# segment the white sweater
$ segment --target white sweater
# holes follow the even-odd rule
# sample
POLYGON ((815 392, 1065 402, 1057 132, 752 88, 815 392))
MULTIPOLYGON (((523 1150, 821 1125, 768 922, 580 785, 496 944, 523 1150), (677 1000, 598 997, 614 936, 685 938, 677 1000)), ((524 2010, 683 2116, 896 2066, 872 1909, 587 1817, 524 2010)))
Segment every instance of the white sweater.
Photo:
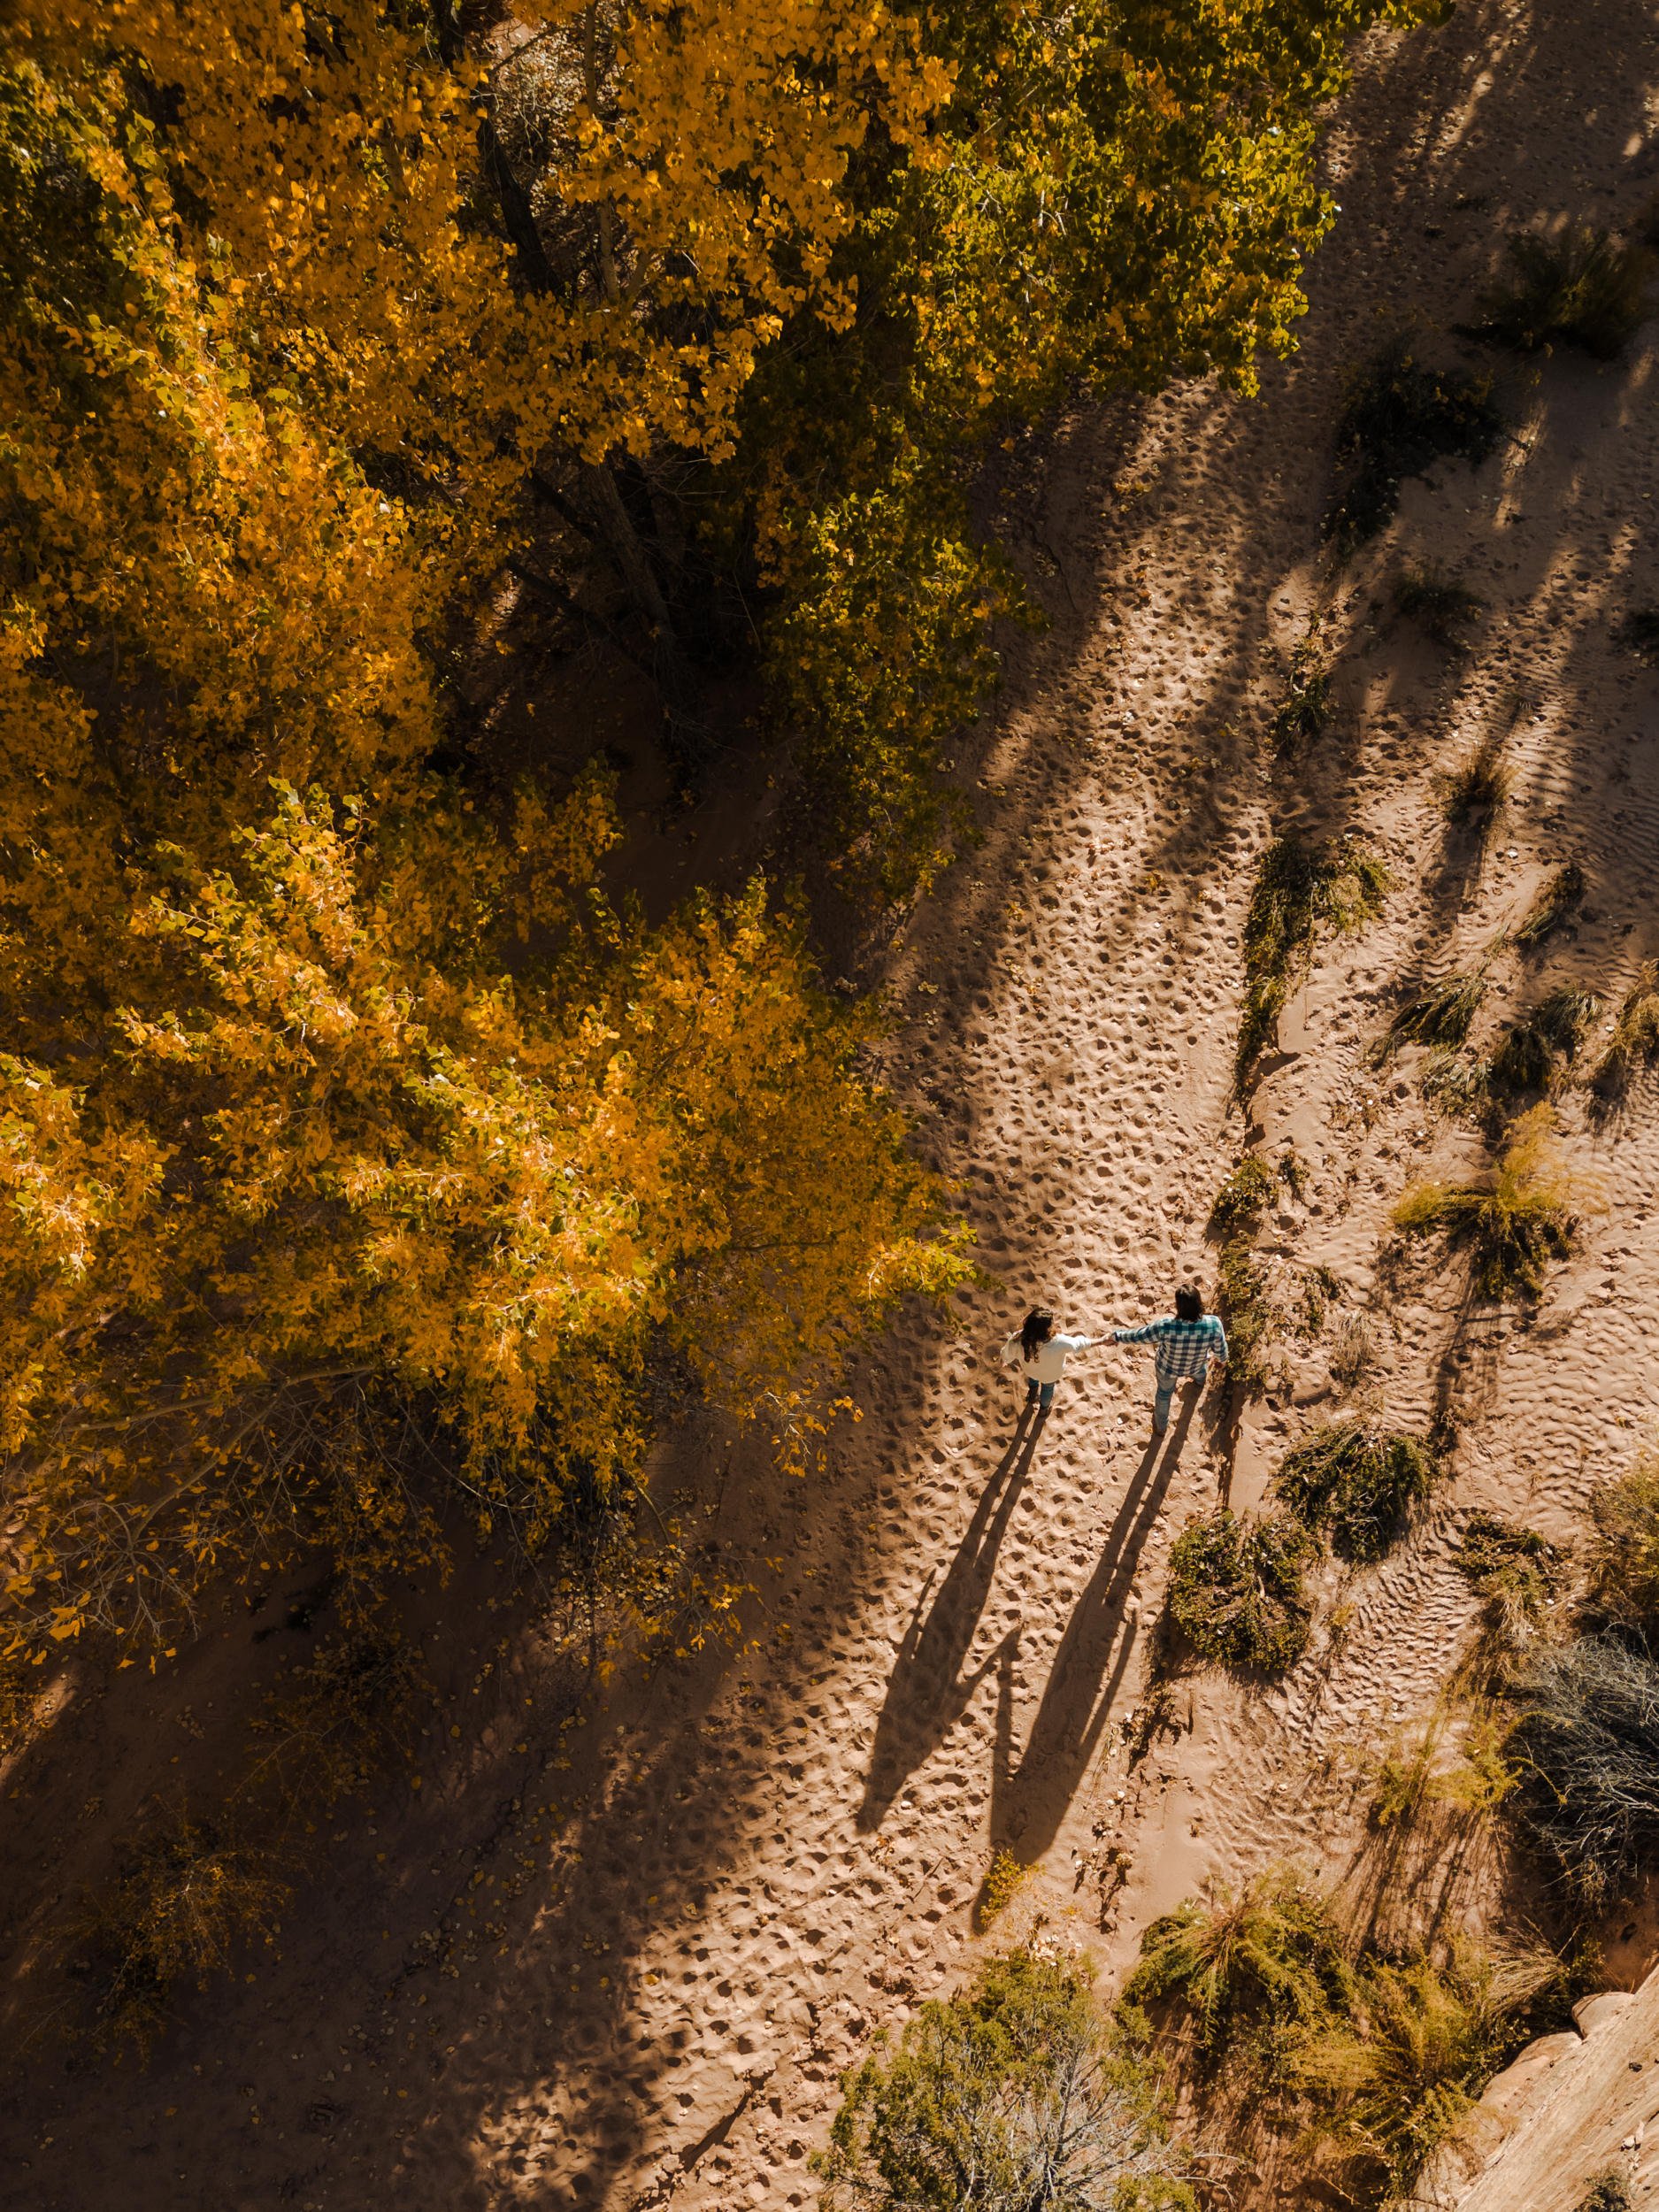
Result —
POLYGON ((1045 1385, 1060 1379, 1069 1354, 1090 1346, 1093 1340, 1082 1335, 1053 1334, 1039 1348, 1033 1358, 1028 1362, 1023 1356, 1020 1334, 1016 1331, 1005 1340, 1001 1356, 1003 1365, 1019 1370, 1026 1378, 1045 1385))

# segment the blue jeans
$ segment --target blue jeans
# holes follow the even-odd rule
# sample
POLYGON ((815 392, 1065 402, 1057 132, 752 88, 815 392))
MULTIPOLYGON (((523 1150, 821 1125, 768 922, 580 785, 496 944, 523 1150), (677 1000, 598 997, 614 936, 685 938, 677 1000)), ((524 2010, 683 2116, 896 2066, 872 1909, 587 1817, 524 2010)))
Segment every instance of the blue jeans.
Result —
POLYGON ((1052 1382, 1040 1385, 1035 1379, 1028 1381, 1025 1404, 1028 1409, 1033 1402, 1038 1403, 1041 1410, 1047 1411, 1051 1406, 1055 1395, 1056 1385, 1052 1382))
POLYGON ((1156 1386, 1153 1418, 1154 1432, 1163 1433, 1167 1428, 1173 1392, 1179 1385, 1175 1379, 1166 1383, 1160 1380, 1156 1386))

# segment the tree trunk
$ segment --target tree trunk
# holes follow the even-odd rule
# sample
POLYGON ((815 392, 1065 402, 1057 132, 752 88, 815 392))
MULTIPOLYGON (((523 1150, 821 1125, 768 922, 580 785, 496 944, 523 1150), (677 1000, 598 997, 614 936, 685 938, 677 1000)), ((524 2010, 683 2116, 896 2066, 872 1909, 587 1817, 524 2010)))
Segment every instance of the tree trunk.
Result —
POLYGON ((650 624, 656 674, 668 725, 671 749, 687 769, 699 765, 709 755, 707 732, 693 710, 693 687, 669 607, 647 551, 625 507, 609 465, 584 465, 583 483, 592 502, 603 541, 640 611, 650 624))

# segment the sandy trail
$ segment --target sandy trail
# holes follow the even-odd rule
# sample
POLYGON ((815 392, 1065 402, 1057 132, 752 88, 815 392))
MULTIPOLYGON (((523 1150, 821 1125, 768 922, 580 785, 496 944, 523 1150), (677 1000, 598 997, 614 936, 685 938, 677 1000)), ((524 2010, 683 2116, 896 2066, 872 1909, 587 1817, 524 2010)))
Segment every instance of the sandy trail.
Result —
MULTIPOLYGON (((964 1192, 995 1286, 962 1302, 960 1331, 911 1315, 858 1366, 862 1424, 841 1432, 823 1479, 784 1487, 759 1454, 702 1429, 679 1441, 661 1480, 721 1496, 721 1531, 764 1600, 760 1651, 616 1682, 575 1739, 526 1715, 526 1777, 478 1850, 472 1939, 436 1971, 417 1933, 434 1901, 411 1881, 367 1909, 389 1932, 375 1948, 356 1890, 318 1899, 257 1991, 207 1999, 142 2080, 46 2079, 11 2116, 30 2154, 6 2201, 44 2208, 364 2206, 384 2193, 406 2211, 805 2203, 841 2068, 972 1959, 973 1909, 994 1847, 1040 1864, 1008 1926, 1044 1916, 1116 1970, 1149 1918, 1204 1878, 1288 1856, 1340 1870, 1354 1847, 1352 1746, 1428 1709, 1472 1616, 1448 1548, 1470 1508, 1499 1505, 1562 1535, 1593 1480, 1628 1457, 1659 1399, 1644 1340, 1659 1271, 1659 1122, 1644 1097, 1606 1127, 1564 1110, 1574 1158, 1601 1161, 1617 1194, 1533 1322, 1468 1308, 1456 1271, 1436 1263, 1378 1274, 1386 1211, 1415 1166, 1476 1157, 1474 1137, 1425 1113, 1406 1061, 1379 1073, 1363 1057, 1402 979, 1464 964, 1567 856, 1592 878, 1586 912, 1546 960, 1505 956, 1494 1008, 1571 978, 1617 994, 1655 944, 1659 774, 1655 678, 1609 644, 1609 620, 1651 579, 1659 466, 1652 331, 1612 369, 1563 357, 1500 371, 1519 436, 1477 473, 1456 463, 1408 488, 1397 523, 1333 582, 1318 542, 1343 379, 1403 323, 1440 359, 1509 224, 1555 211, 1627 221, 1659 181, 1659 34, 1635 0, 1464 7, 1443 31, 1371 43, 1329 150, 1343 219, 1313 271, 1302 349, 1247 403, 1199 387, 1070 421, 1010 465, 1002 509, 1054 618, 1047 636, 1018 647, 984 758, 987 836, 910 929, 894 972, 902 1017, 888 1072, 964 1192), (1207 1401, 1148 1450, 1149 1361, 1130 1349, 1082 1355, 1035 1442, 1013 1449, 1015 1394, 995 1349, 1031 1296, 1090 1334, 1162 1310, 1178 1270, 1214 1276, 1202 1229, 1216 1188, 1247 1141, 1302 1154, 1309 1178, 1264 1236, 1289 1268, 1327 1264, 1372 1322, 1390 1415, 1457 1422, 1455 1478, 1409 1543, 1341 1591, 1345 1624, 1278 1688, 1186 1680, 1143 1743, 1134 1731, 1170 1543, 1220 1489, 1255 1503, 1285 1443, 1333 1398, 1324 1340, 1288 1346, 1285 1386, 1228 1433, 1207 1401), (1245 902, 1267 837, 1293 820, 1320 834, 1357 826, 1388 856, 1398 887, 1379 926, 1325 950, 1287 1016, 1245 1121, 1229 1103, 1245 902), (1378 607, 1399 560, 1429 552, 1459 569, 1491 609, 1474 652, 1448 659, 1378 607), (1312 759, 1276 764, 1262 741, 1289 649, 1323 611, 1338 713, 1312 759), (1517 795, 1484 849, 1446 833, 1432 776, 1492 726, 1510 728, 1517 795)), ((391 1863, 423 1859, 446 1821, 480 1820, 463 1777, 443 1801, 384 1823, 391 1863)))

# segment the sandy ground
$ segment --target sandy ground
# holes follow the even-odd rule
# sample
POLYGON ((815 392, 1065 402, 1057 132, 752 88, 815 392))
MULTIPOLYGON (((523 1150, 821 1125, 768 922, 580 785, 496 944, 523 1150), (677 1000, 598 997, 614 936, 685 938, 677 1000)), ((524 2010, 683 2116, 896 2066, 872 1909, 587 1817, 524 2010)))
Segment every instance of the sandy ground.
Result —
MULTIPOLYGON (((1635 0, 1463 6, 1440 31, 1371 42, 1328 151, 1343 218, 1313 270, 1302 349, 1248 403, 1200 387, 1071 419, 1010 467, 1002 510, 1053 617, 1046 636, 1020 644, 981 755, 986 838, 909 931, 893 971, 901 1018, 888 1073, 964 1192, 995 1285, 961 1302, 957 1327, 910 1315, 858 1365, 861 1406, 819 1479, 783 1486, 757 1451, 701 1427, 677 1441, 657 1480, 705 1502, 754 1599, 758 1649, 614 1678, 596 1706, 577 1708, 532 1640, 510 1643, 481 1690, 488 1714, 426 1782, 340 1819, 329 1865, 246 1982, 196 1999, 147 2071, 70 2070, 48 2055, 4 2095, 0 2201, 39 2212, 399 2205, 402 2212, 804 2204, 843 2066, 972 1962, 974 1908, 995 1848, 1037 1868, 996 1933, 1042 1925, 1119 1973, 1148 1921, 1204 1879, 1292 1857, 1398 1913, 1357 1839, 1356 1755, 1430 1709, 1474 1618, 1448 1553, 1469 1509, 1497 1507, 1567 1538, 1592 1482, 1628 1461, 1659 1409, 1647 1338, 1659 1262, 1659 1118, 1643 1089, 1609 1123, 1564 1105, 1566 1149, 1609 1194, 1535 1316, 1471 1307, 1455 1265, 1380 1263, 1388 1210, 1414 1171, 1475 1160, 1476 1136, 1425 1110, 1411 1056, 1378 1071, 1364 1053, 1407 982, 1468 964, 1567 857, 1590 877, 1586 910, 1541 957, 1500 956, 1483 1029, 1569 978, 1616 996, 1659 941, 1659 679, 1609 642, 1619 611, 1652 599, 1659 457, 1653 325, 1623 362, 1495 363, 1516 437, 1478 472, 1451 463, 1409 487, 1391 530, 1339 573, 1319 550, 1343 381, 1391 330, 1410 327, 1431 358, 1475 357, 1451 335, 1513 224, 1558 212, 1628 223, 1659 185, 1659 33, 1635 0), (1286 1444, 1338 1402, 1326 1360, 1333 1326, 1362 1311, 1374 1332, 1374 1389, 1401 1425, 1456 1424, 1454 1476, 1409 1539, 1381 1566, 1325 1585, 1314 1651, 1277 1687, 1187 1674, 1148 1712, 1144 1676, 1173 1536, 1219 1493, 1257 1502, 1286 1444), (1100 1348, 1076 1361, 1049 1422, 1019 1449, 995 1343, 1035 1295, 1087 1333, 1163 1311, 1178 1268, 1214 1274, 1203 1226, 1215 1190, 1247 1142, 1276 1157, 1293 1141, 1309 1171, 1264 1234, 1286 1286, 1321 1263, 1343 1285, 1323 1337, 1285 1343, 1282 1386, 1233 1428, 1209 1400, 1151 1449, 1143 1356, 1100 1348), (1320 834, 1356 827, 1387 856, 1397 883, 1379 924, 1322 949, 1243 1118, 1229 1098, 1252 864, 1287 823, 1320 834), (1425 554, 1454 566, 1489 603, 1473 651, 1448 657, 1388 614, 1387 580, 1425 554), (1289 651, 1317 613, 1337 664, 1333 725, 1309 757, 1276 763, 1263 741, 1289 651), (1486 841, 1447 829, 1433 779, 1490 729, 1508 730, 1516 794, 1486 841)), ((44 1769, 35 1835, 77 1784, 69 1747, 44 1769)), ((146 1750, 110 1711, 83 1738, 117 1767, 146 1750)), ((1468 1909, 1461 1863, 1413 1902, 1468 1909)))

